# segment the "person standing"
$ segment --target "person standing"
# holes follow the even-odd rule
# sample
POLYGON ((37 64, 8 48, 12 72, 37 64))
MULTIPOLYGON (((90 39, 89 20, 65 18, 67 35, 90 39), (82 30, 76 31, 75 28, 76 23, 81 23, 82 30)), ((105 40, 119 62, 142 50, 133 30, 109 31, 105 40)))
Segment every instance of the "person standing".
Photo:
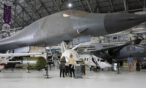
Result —
POLYGON ((30 66, 28 62, 27 65, 27 73, 30 73, 30 66))
POLYGON ((67 62, 65 65, 65 75, 68 76, 69 76, 69 64, 67 62))
POLYGON ((69 62, 68 60, 69 65, 70 77, 72 77, 72 73, 75 78, 74 66, 75 62, 75 58, 74 60, 72 53, 69 58, 69 62))
POLYGON ((136 69, 137 59, 134 59, 133 64, 133 70, 135 73, 136 69))
POLYGON ((136 71, 140 71, 141 70, 140 63, 141 62, 137 61, 136 66, 136 71))
POLYGON ((132 72, 133 68, 133 58, 132 57, 128 57, 127 61, 128 61, 129 72, 132 72))
POLYGON ((63 73, 63 77, 65 77, 65 65, 66 61, 64 56, 63 56, 60 61, 60 67, 59 65, 60 69, 60 78, 63 73))
POLYGON ((86 70, 85 65, 86 64, 83 58, 80 58, 81 62, 81 67, 82 75, 86 75, 86 74, 85 68, 86 70))

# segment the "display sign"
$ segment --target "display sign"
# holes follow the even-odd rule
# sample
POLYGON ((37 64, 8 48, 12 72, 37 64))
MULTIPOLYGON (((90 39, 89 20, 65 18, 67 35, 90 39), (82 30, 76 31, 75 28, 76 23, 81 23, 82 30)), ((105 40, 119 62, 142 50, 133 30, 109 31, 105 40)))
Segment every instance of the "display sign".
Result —
POLYGON ((6 6, 8 5, 4 4, 4 11, 3 16, 4 24, 10 24, 11 20, 11 6, 6 6))
POLYGON ((3 31, 8 30, 10 29, 11 15, 11 6, 9 6, 5 4, 4 3, 4 8, 3 17, 4 25, 3 23, 2 30, 5 30, 3 31))

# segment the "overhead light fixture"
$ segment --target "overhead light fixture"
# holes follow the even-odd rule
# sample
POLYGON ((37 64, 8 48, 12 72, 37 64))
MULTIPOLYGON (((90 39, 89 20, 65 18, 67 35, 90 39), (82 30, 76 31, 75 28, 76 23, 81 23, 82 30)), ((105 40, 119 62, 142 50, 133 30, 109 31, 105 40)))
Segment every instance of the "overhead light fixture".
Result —
POLYGON ((68 3, 68 7, 71 8, 72 8, 73 4, 72 6, 72 3, 68 3))

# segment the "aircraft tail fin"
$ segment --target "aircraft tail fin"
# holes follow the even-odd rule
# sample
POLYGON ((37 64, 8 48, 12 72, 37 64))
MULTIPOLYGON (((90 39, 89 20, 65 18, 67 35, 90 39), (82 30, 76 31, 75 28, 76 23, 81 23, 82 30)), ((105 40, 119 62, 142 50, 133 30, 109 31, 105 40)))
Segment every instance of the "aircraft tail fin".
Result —
POLYGON ((62 54, 65 50, 69 49, 68 48, 67 44, 63 41, 61 44, 61 50, 62 54))

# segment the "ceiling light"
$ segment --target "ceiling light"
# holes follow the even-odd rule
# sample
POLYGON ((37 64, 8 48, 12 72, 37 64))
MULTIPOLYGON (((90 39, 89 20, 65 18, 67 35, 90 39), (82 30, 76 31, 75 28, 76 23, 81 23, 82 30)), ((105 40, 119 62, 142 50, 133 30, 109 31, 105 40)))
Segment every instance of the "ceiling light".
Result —
POLYGON ((68 7, 71 8, 73 6, 72 3, 68 3, 68 7))

